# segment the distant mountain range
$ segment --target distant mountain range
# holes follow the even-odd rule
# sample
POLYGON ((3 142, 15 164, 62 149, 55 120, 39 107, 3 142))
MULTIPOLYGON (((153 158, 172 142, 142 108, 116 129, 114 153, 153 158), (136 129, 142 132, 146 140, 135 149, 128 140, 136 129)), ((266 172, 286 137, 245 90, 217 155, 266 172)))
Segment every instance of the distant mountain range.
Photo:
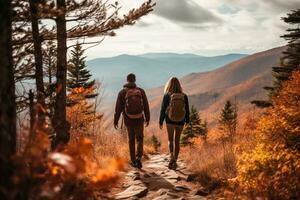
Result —
POLYGON ((191 73, 211 71, 227 64, 240 59, 246 56, 245 54, 233 54, 211 57, 206 57, 193 54, 158 53, 147 53, 149 54, 135 55, 127 55, 125 54, 114 57, 93 59, 87 62, 88 68, 92 73, 94 78, 100 80, 103 84, 105 89, 104 100, 109 102, 114 99, 115 99, 118 92, 122 87, 125 81, 126 75, 129 73, 135 73, 137 76, 137 82, 142 88, 148 89, 158 87, 164 84, 170 77, 175 76, 180 78, 191 73))
MULTIPOLYGON (((212 71, 201 73, 193 73, 183 77, 181 80, 184 90, 189 96, 190 104, 196 106, 200 111, 201 115, 205 118, 207 118, 210 124, 215 124, 219 112, 224 105, 225 101, 229 100, 237 102, 240 115, 247 113, 255 108, 249 103, 253 100, 258 99, 266 99, 266 93, 263 89, 264 86, 270 86, 272 83, 272 67, 278 65, 280 56, 285 49, 285 47, 280 47, 248 56, 212 71)), ((159 87, 147 91, 148 96, 150 96, 151 100, 152 119, 157 120, 158 118, 159 112, 163 91, 163 87, 159 87)))

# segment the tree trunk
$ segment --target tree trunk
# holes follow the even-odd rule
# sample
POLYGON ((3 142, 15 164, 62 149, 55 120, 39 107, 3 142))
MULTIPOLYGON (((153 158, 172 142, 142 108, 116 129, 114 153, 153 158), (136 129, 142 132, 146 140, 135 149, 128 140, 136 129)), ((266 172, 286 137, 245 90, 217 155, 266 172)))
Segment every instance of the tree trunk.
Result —
POLYGON ((37 8, 39 0, 30 0, 29 3, 30 3, 31 19, 32 34, 33 38, 34 48, 35 68, 36 90, 37 88, 37 100, 38 108, 37 106, 38 122, 38 128, 42 128, 44 124, 45 120, 45 114, 43 110, 45 109, 45 95, 43 77, 43 65, 42 46, 42 41, 39 32, 38 12, 38 8, 37 8))
POLYGON ((56 88, 56 99, 54 109, 55 107, 53 122, 56 133, 56 135, 53 146, 55 149, 59 145, 65 145, 69 140, 69 130, 70 126, 66 118, 66 83, 67 61, 67 47, 66 40, 67 42, 66 23, 65 15, 66 9, 66 5, 65 0, 57 0, 57 8, 60 12, 56 19, 57 31, 57 64, 56 81, 57 79, 56 88))
MULTIPOLYGON (((53 109, 54 104, 54 100, 53 96, 52 89, 49 89, 50 93, 49 94, 49 113, 51 118, 53 118, 54 108, 53 109)), ((53 67, 51 57, 49 54, 48 67, 48 74, 49 88, 52 88, 52 65, 53 67)))
POLYGON ((34 94, 32 90, 29 90, 29 108, 30 124, 30 129, 29 140, 28 142, 29 146, 31 145, 35 134, 34 133, 34 128, 36 119, 35 118, 35 111, 34 98, 34 94))
MULTIPOLYGON (((3 187, 9 187, 9 178, 12 172, 12 168, 9 163, 10 158, 16 151, 16 113, 15 96, 14 73, 12 61, 12 52, 11 39, 12 35, 11 24, 11 0, 1 0, 0 3, 0 175, 0 185, 3 187)), ((4 197, 3 196, 2 189, 0 192, 0 198, 4 197)))

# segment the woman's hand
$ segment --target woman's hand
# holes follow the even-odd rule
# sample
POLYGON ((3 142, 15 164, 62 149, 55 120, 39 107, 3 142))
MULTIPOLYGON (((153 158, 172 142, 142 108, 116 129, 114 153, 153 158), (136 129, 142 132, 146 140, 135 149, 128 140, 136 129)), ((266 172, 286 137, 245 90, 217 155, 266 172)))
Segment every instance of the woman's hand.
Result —
POLYGON ((162 131, 163 128, 163 125, 159 125, 159 127, 162 131))
POLYGON ((114 127, 117 131, 118 129, 118 124, 114 124, 114 127))

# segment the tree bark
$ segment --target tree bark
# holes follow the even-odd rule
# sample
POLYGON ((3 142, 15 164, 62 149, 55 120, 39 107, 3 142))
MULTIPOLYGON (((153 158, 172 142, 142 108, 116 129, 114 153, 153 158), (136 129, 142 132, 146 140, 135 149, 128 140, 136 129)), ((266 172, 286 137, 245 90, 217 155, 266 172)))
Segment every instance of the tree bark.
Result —
POLYGON ((43 78, 43 65, 42 44, 42 39, 41 39, 39 31, 38 4, 40 0, 30 0, 29 3, 30 3, 31 19, 32 34, 34 47, 35 69, 35 75, 37 94, 37 100, 38 108, 37 106, 38 122, 38 128, 42 128, 45 122, 45 111, 44 113, 45 105, 45 94, 43 78))
POLYGON ((34 94, 32 90, 29 90, 29 108, 30 124, 30 128, 29 141, 29 145, 31 145, 33 140, 34 134, 34 127, 36 119, 35 118, 35 111, 34 98, 34 94))
MULTIPOLYGON (((52 88, 52 76, 53 76, 52 72, 52 68, 53 66, 50 53, 49 52, 48 65, 48 74, 49 88, 52 88)), ((50 93, 49 94, 49 112, 51 119, 53 116, 54 110, 53 105, 54 107, 54 100, 53 96, 52 89, 49 89, 50 93)))
POLYGON ((56 138, 55 136, 53 147, 55 148, 59 145, 65 145, 69 140, 69 130, 70 126, 66 118, 66 84, 67 62, 67 46, 66 41, 67 43, 66 20, 65 16, 66 8, 66 4, 65 0, 57 0, 57 8, 60 12, 56 19, 57 31, 57 57, 56 88, 56 95, 55 104, 54 108, 55 108, 54 114, 53 123, 56 133, 56 138))
MULTIPOLYGON (((9 163, 10 163, 10 157, 15 154, 16 150, 16 113, 15 96, 14 73, 12 61, 12 48, 11 43, 12 39, 11 18, 11 0, 1 0, 0 3, 0 175, 0 185, 5 187, 9 187, 10 176, 12 172, 12 168, 9 163)), ((4 197, 3 196, 2 189, 0 192, 0 198, 4 197)))

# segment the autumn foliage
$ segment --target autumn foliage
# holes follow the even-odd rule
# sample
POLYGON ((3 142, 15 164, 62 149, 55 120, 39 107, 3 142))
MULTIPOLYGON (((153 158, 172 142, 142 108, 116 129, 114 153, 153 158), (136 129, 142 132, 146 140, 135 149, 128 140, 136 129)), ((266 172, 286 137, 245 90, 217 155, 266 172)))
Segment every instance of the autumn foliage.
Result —
POLYGON ((226 164, 225 159, 229 152, 222 150, 222 135, 220 135, 221 130, 211 130, 208 135, 208 139, 206 143, 201 142, 196 140, 196 145, 192 148, 183 148, 182 154, 184 159, 189 163, 189 167, 195 174, 196 180, 206 188, 209 188, 211 184, 220 180, 224 186, 212 192, 215 197, 225 197, 228 199, 254 199, 258 197, 264 199, 300 199, 300 96, 300 71, 295 71, 288 81, 284 82, 279 95, 272 98, 273 107, 251 114, 244 120, 237 118, 241 125, 237 130, 232 145, 232 154, 237 160, 237 164, 232 166, 230 170, 226 170, 226 164))
POLYGON ((13 164, 15 169, 12 179, 13 184, 10 191, 4 191, 5 199, 58 199, 84 199, 97 197, 99 198, 103 197, 105 193, 103 191, 107 190, 109 185, 116 183, 119 178, 119 171, 124 169, 125 165, 122 159, 109 157, 105 158, 101 158, 101 163, 93 155, 93 145, 91 140, 82 137, 78 142, 72 142, 61 152, 50 152, 49 149, 50 142, 46 134, 38 132, 33 145, 32 145, 23 152, 15 156, 13 160, 13 164))
POLYGON ((255 135, 257 138, 256 147, 251 150, 244 153, 239 159, 238 168, 239 174, 238 179, 241 186, 248 191, 257 196, 261 196, 274 199, 300 199, 300 111, 300 71, 295 71, 290 80, 284 83, 278 96, 273 98, 273 107, 268 110, 265 116, 261 118, 255 131, 255 135))
POLYGON ((87 137, 92 138, 95 133, 95 127, 100 125, 103 115, 95 110, 97 105, 97 99, 87 99, 86 97, 90 95, 95 93, 96 85, 91 87, 87 88, 80 87, 72 89, 68 95, 68 101, 70 105, 67 108, 67 118, 71 125, 70 132, 73 140, 77 140, 81 137, 87 137))

